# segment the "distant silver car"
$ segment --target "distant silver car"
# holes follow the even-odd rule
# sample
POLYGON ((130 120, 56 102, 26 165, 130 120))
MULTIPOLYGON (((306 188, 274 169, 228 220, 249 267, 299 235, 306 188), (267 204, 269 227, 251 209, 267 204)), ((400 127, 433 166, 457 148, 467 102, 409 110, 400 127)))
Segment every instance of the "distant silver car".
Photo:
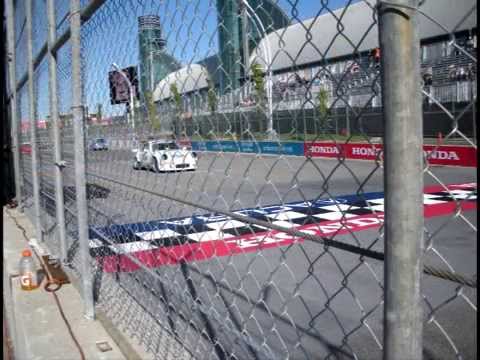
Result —
POLYGON ((96 138, 91 141, 89 145, 89 150, 96 151, 108 150, 108 146, 107 141, 103 138, 96 138))
POLYGON ((134 150, 134 158, 133 169, 140 169, 144 168, 153 170, 157 172, 195 170, 197 167, 197 154, 185 148, 180 148, 173 140, 153 140, 155 141, 140 142, 137 149, 134 150))

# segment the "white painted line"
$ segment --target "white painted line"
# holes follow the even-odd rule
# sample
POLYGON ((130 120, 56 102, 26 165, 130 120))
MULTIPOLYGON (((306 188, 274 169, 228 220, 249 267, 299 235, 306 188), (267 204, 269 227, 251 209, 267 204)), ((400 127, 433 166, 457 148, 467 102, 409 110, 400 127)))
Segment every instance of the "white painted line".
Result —
POLYGON ((306 214, 296 212, 292 211, 287 211, 285 212, 278 213, 272 214, 267 214, 266 216, 272 219, 280 221, 287 221, 304 217, 306 217, 306 214))
POLYGON ((477 198, 478 197, 474 194, 470 194, 472 193, 468 194, 453 194, 452 197, 457 200, 467 199, 470 200, 476 200, 477 198))
POLYGON ((179 236, 180 234, 170 229, 161 229, 159 230, 151 231, 147 232, 143 232, 135 233, 135 235, 136 235, 144 240, 148 241, 152 241, 157 239, 173 237, 179 236))
MULTIPOLYGON (((335 204, 337 205, 320 206, 319 208, 326 210, 333 211, 338 211, 336 212, 342 211, 346 211, 351 210, 358 209, 360 208, 356 206, 352 206, 345 204, 335 204)), ((370 200, 366 200, 369 202, 370 202, 370 200)))
POLYGON ((384 205, 372 205, 374 206, 370 206, 368 209, 374 210, 378 212, 382 212, 386 211, 384 209, 384 205))
POLYGON ((287 228, 292 228, 297 226, 297 224, 291 222, 285 221, 273 221, 272 224, 279 226, 281 226, 287 228))
POLYGON ((438 200, 432 199, 424 198, 424 202, 423 200, 424 205, 438 204, 442 203, 446 203, 447 202, 442 200, 438 200))
POLYGON ((315 217, 320 219, 331 220, 339 220, 343 218, 349 218, 358 216, 358 215, 346 213, 338 212, 330 212, 332 213, 327 213, 312 215, 315 217))
POLYGON ((110 245, 109 248, 116 253, 122 254, 123 253, 130 253, 138 251, 142 251, 155 249, 157 247, 153 247, 149 241, 138 241, 136 242, 132 242, 120 244, 110 245))
POLYGON ((440 195, 428 194, 424 194, 424 199, 434 199, 444 197, 444 195, 440 195))
POLYGON ((246 226, 246 223, 231 219, 231 220, 222 221, 209 223, 206 223, 207 226, 216 230, 229 229, 246 226))
POLYGON ((187 237, 192 240, 199 242, 207 241, 222 240, 234 237, 233 235, 227 234, 222 232, 222 231, 213 230, 211 231, 207 231, 205 232, 188 234, 187 237))
POLYGON ((103 245, 103 243, 98 239, 94 238, 89 240, 89 244, 90 248, 95 248, 102 247, 103 245))

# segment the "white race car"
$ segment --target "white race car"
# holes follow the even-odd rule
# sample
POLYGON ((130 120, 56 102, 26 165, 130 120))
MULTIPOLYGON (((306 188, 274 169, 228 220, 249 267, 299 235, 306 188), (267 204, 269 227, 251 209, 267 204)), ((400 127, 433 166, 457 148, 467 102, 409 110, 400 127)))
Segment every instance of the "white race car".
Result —
POLYGON ((135 155, 133 167, 135 169, 150 169, 156 172, 176 171, 195 170, 197 167, 197 154, 185 148, 180 149, 174 141, 170 140, 154 140, 156 141, 140 142, 138 148, 134 150, 135 155))

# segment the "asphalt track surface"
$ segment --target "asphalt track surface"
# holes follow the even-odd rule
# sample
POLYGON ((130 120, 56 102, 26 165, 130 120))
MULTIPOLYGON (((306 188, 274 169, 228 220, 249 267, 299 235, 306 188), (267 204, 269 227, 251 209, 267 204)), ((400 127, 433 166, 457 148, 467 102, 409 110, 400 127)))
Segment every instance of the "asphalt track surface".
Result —
MULTIPOLYGON (((155 269, 157 279, 143 271, 119 275, 126 283, 132 280, 149 285, 135 288, 135 297, 149 309, 152 290, 164 288, 175 309, 175 314, 164 311, 154 313, 160 323, 169 324, 203 358, 222 358, 222 351, 235 354, 237 359, 281 359, 323 359, 329 354, 331 359, 381 359, 383 304, 383 262, 361 258, 357 255, 330 248, 326 250, 322 244, 306 241, 299 244, 155 269), (199 333, 212 331, 218 342, 216 347, 204 339, 199 342, 199 333), (194 312, 188 300, 193 294, 199 299, 194 312)), ((347 160, 343 164, 334 159, 314 159, 307 161, 303 157, 265 156, 225 153, 202 153, 199 157, 199 169, 194 172, 156 173, 146 170, 133 170, 133 152, 113 150, 104 152, 88 152, 88 182, 97 186, 89 202, 92 221, 98 226, 136 222, 205 214, 204 210, 142 192, 138 188, 223 210, 233 210, 366 192, 383 191, 383 169, 373 162, 347 160)), ((424 344, 424 359, 450 359, 455 357, 455 351, 441 332, 447 333, 464 359, 476 359, 476 313, 463 296, 476 305, 476 290, 463 288, 463 295, 457 296, 457 284, 424 275, 422 289, 428 303, 424 308, 426 318, 424 344)), ((433 241, 425 259, 430 265, 447 266, 436 253, 441 254, 456 272, 470 276, 476 273, 476 232, 462 219, 443 216, 426 219, 425 226, 433 241)), ((434 176, 446 184, 476 183, 476 169, 443 167, 432 167, 424 176, 425 186, 438 184, 434 176)), ((383 252, 383 239, 380 228, 336 236, 335 240, 365 246, 383 252)), ((476 228, 476 211, 469 211, 462 214, 476 228)), ((66 176, 66 186, 73 185, 74 178, 66 176)))

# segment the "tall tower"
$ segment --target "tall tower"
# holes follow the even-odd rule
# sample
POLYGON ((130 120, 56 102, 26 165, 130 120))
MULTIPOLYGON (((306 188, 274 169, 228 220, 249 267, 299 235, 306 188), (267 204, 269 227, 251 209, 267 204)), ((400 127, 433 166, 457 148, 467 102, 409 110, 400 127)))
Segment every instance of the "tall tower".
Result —
POLYGON ((176 62, 172 57, 165 53, 166 44, 166 40, 162 38, 162 34, 159 15, 146 15, 138 18, 139 34, 139 49, 140 81, 140 85, 143 95, 146 92, 153 92, 157 83, 171 72, 176 69, 176 62))
POLYGON ((219 41, 219 51, 221 67, 220 84, 220 89, 221 93, 228 92, 238 88, 240 82, 241 70, 239 27, 239 15, 238 0, 217 0, 217 4, 219 41))

